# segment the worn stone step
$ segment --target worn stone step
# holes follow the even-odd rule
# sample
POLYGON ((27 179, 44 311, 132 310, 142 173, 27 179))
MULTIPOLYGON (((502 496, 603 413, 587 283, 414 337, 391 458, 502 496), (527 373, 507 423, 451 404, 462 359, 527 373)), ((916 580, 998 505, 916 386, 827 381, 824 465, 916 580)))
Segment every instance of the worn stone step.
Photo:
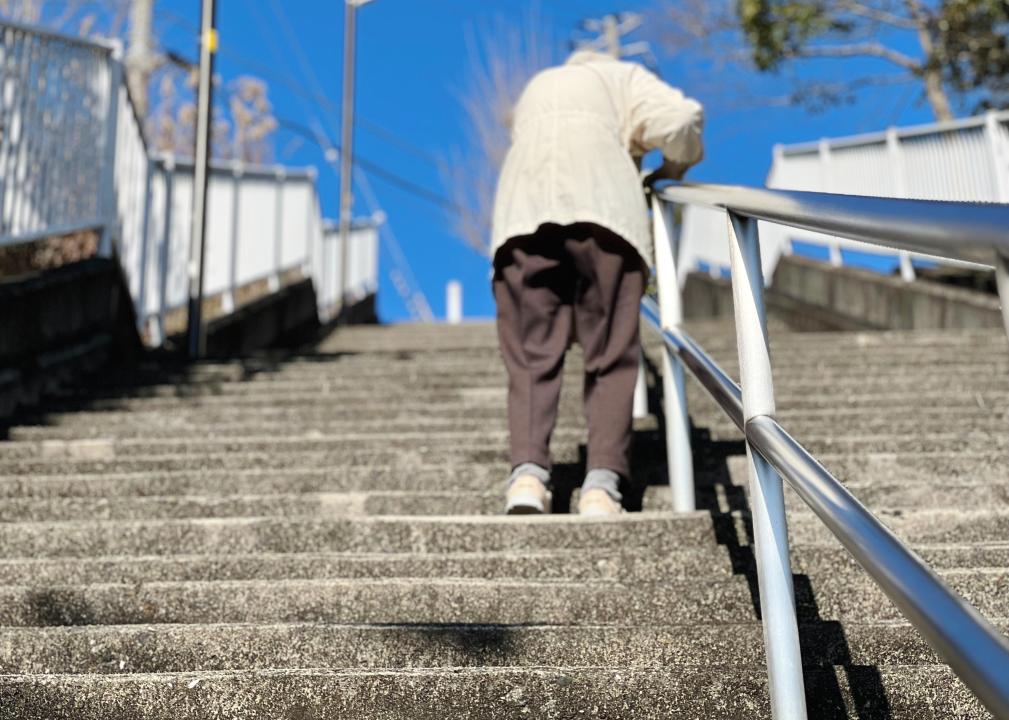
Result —
MULTIPOLYGON (((867 574, 859 570, 852 572, 836 569, 832 572, 797 577, 795 587, 798 612, 806 618, 842 619, 846 622, 857 619, 866 620, 900 620, 904 617, 867 574)), ((988 618, 1009 617, 1009 570, 1001 568, 946 569, 939 574, 952 588, 988 618)))
POLYGON ((353 579, 187 582, 164 582, 133 585, 107 584, 40 588, 11 586, 0 588, 0 626, 25 627, 66 625, 251 623, 278 622, 413 624, 601 624, 647 622, 662 624, 716 623, 756 620, 752 595, 743 577, 709 581, 627 586, 615 583, 529 582, 446 579, 353 579))
MULTIPOLYGON (((56 396, 55 401, 87 403, 107 401, 134 402, 139 400, 186 401, 200 400, 235 401, 239 398, 268 401, 280 398, 313 396, 356 403, 411 398, 449 393, 464 388, 506 388, 506 378, 503 373, 493 376, 484 375, 448 374, 441 376, 411 376, 402 372, 393 377, 378 379, 350 376, 320 381, 279 380, 269 383, 238 382, 189 385, 169 384, 110 389, 94 388, 69 389, 56 396)), ((900 368, 892 374, 872 373, 858 368, 846 373, 815 372, 807 375, 783 372, 775 376, 776 390, 784 395, 814 392, 825 395, 842 394, 852 389, 864 394, 872 391, 889 393, 923 391, 937 392, 1009 391, 1009 374, 1004 367, 995 368, 966 366, 958 372, 937 372, 935 368, 925 368, 918 373, 909 368, 900 368)), ((571 372, 566 376, 567 384, 578 384, 579 376, 571 372)), ((731 376, 738 377, 736 369, 725 368, 731 376)))
MULTIPOLYGON (((1009 508, 988 508, 981 510, 966 510, 929 508, 912 510, 894 509, 876 509, 876 516, 906 542, 913 544, 1005 542, 1009 539, 1009 508)), ((810 511, 791 514, 789 518, 789 534, 797 543, 819 543, 831 536, 825 525, 810 511)))
POLYGON ((419 465, 409 469, 389 464, 320 467, 306 466, 298 463, 294 465, 226 470, 178 470, 117 473, 113 472, 97 472, 81 475, 25 475, 0 477, 0 498, 33 497, 37 498, 208 495, 260 495, 314 492, 392 492, 415 491, 419 488, 432 492, 486 492, 493 488, 504 489, 507 467, 419 465))
MULTIPOLYGON (((172 412, 151 410, 50 413, 33 418, 10 430, 10 439, 118 437, 165 431, 182 431, 203 432, 258 423, 276 429, 290 428, 291 434, 319 424, 341 425, 356 420, 366 426, 391 421, 453 421, 463 418, 483 423, 491 421, 504 422, 504 407, 498 404, 475 405, 471 403, 405 404, 368 408, 367 420, 362 419, 360 409, 338 405, 328 406, 258 408, 253 416, 244 408, 198 409, 182 409, 172 412)), ((900 404, 881 407, 779 409, 775 416, 783 423, 792 426, 803 423, 859 423, 864 420, 878 422, 884 419, 899 420, 907 416, 910 407, 900 404)), ((994 418, 1006 418, 1009 413, 1009 400, 1001 407, 980 406, 975 402, 955 407, 920 407, 913 410, 917 416, 929 422, 939 422, 944 417, 952 424, 981 415, 994 418)), ((698 397, 690 408, 693 424, 702 427, 727 424, 724 413, 707 398, 698 397)), ((583 422, 582 406, 578 399, 565 397, 560 409, 559 426, 583 422)))
MULTIPOLYGON (((18 462, 57 463, 79 460, 156 459, 163 456, 204 456, 266 453, 297 455, 328 453, 339 454, 345 463, 374 462, 383 452, 411 458, 438 455, 445 461, 470 458, 475 461, 506 462, 507 432, 478 429, 470 432, 348 433, 335 435, 311 434, 307 437, 245 436, 226 438, 152 438, 22 441, 0 443, 0 457, 10 469, 18 462)), ((856 428, 852 434, 795 434, 800 443, 815 456, 830 454, 943 452, 1001 452, 1009 456, 1009 433, 992 428, 923 436, 870 434, 856 428)), ((559 428, 553 435, 559 451, 554 461, 568 462, 570 457, 565 455, 585 440, 585 430, 574 428, 559 428)), ((646 462, 662 451, 657 432, 642 431, 635 451, 639 459, 646 462)))
MULTIPOLYGON (((946 437, 953 428, 960 434, 982 433, 987 434, 1005 433, 1009 424, 1009 420, 1006 416, 987 413, 979 410, 969 415, 962 415, 958 418, 930 418, 916 417, 911 411, 898 418, 890 417, 824 418, 813 421, 779 420, 785 429, 795 437, 851 436, 862 437, 871 433, 892 437, 906 435, 946 437)), ((741 435, 740 430, 727 418, 705 424, 703 419, 694 415, 692 419, 696 427, 701 427, 709 433, 711 438, 716 441, 738 439, 741 435)), ((643 424, 642 429, 649 427, 643 424)))
MULTIPOLYGON (((427 553, 382 553, 318 552, 215 555, 119 556, 75 558, 0 560, 0 584, 38 587, 111 583, 129 584, 164 581, 187 581, 386 578, 470 578, 485 579, 650 582, 682 581, 697 577, 713 579, 730 577, 735 570, 725 547, 704 545, 696 547, 667 548, 660 556, 644 553, 638 548, 597 548, 563 551, 537 549, 528 551, 427 553)), ((950 558, 963 568, 972 560, 991 565, 1005 558, 1005 548, 983 555, 948 552, 938 555, 939 559, 950 558)), ((837 559, 823 548, 810 561, 815 568, 837 559)))
POLYGON ((368 518, 321 519, 317 518, 256 518, 30 523, 0 524, 0 543, 6 558, 79 557, 202 554, 209 553, 232 554, 306 552, 456 552, 584 549, 626 547, 651 548, 690 548, 715 544, 710 514, 697 512, 682 515, 633 513, 614 518, 587 520, 576 516, 556 515, 529 518, 499 516, 368 518))
MULTIPOLYGON (((639 625, 615 626, 407 625, 403 626, 345 625, 296 623, 276 624, 144 625, 0 629, 0 674, 116 674, 312 668, 393 668, 561 666, 648 668, 708 665, 713 668, 758 667, 765 662, 762 632, 759 622, 733 624, 686 626, 639 625)), ((934 665, 941 662, 919 633, 907 623, 844 624, 824 622, 803 624, 800 629, 804 666, 880 666, 934 665)), ((1009 623, 1003 620, 998 625, 1004 632, 1009 623)))
MULTIPOLYGON (((832 453, 819 453, 816 458, 839 479, 862 484, 899 485, 922 483, 980 484, 1001 482, 1007 478, 1005 470, 1009 463, 1009 456, 1001 452, 966 452, 926 451, 918 453, 897 453, 887 452, 858 454, 832 453)), ((746 478, 743 457, 737 456, 728 458, 729 467, 733 469, 733 477, 746 478)))
MULTIPOLYGON (((753 587, 743 577, 627 585, 612 582, 522 581, 430 578, 269 580, 194 582, 155 582, 131 585, 115 584, 39 587, 0 587, 0 625, 14 627, 81 625, 246 623, 297 622, 407 624, 676 624, 743 622, 757 619, 753 587)), ((846 574, 796 585, 796 612, 804 619, 900 621, 902 616, 867 576, 846 574)), ((973 570, 944 572, 946 580, 984 614, 991 617, 1009 617, 1009 570, 973 570)))
MULTIPOLYGON (((395 515, 491 515, 503 513, 505 488, 501 487, 492 492, 468 493, 456 490, 443 492, 408 491, 374 492, 313 492, 258 495, 221 495, 208 492, 198 495, 182 495, 135 497, 126 496, 26 499, 7 498, 0 501, 0 523, 63 520, 125 520, 151 518, 204 518, 249 516, 306 517, 341 517, 395 515)), ((668 486, 644 488, 642 509, 648 511, 670 510, 672 506, 668 486)))
MULTIPOLYGON (((130 420, 128 416, 114 424, 107 422, 56 426, 24 426, 13 428, 9 434, 11 441, 32 441, 113 438, 118 440, 151 437, 163 439, 205 438, 210 433, 219 438, 263 437, 297 437, 355 435, 368 432, 377 434, 454 433, 472 431, 478 422, 481 432, 501 434, 508 430, 505 411, 498 409, 492 412, 468 413, 463 411, 419 417, 400 416, 367 420, 348 416, 344 419, 278 416, 262 418, 259 414, 212 423, 190 423, 183 417, 164 416, 130 420)), ((807 417, 795 412, 777 418, 794 435, 816 435, 876 432, 887 435, 918 434, 947 434, 952 426, 963 432, 989 432, 1006 430, 1009 415, 969 407, 952 417, 918 416, 908 412, 888 414, 865 412, 838 417, 819 415, 807 417)), ((741 431, 718 408, 701 410, 695 406, 690 415, 693 425, 707 431, 714 440, 735 439, 741 431)), ((582 429, 585 424, 582 414, 572 408, 558 417, 558 426, 563 429, 582 429)), ((650 416, 634 421, 635 430, 657 430, 658 418, 650 416)))
MULTIPOLYGON (((232 518, 126 521, 27 522, 0 524, 0 541, 9 557, 191 553, 212 548, 216 552, 297 552, 322 549, 337 550, 425 551, 435 547, 445 550, 496 550, 541 547, 592 547, 592 536, 642 546, 651 540, 658 548, 710 542, 713 534, 712 517, 704 511, 676 515, 668 513, 634 513, 595 522, 564 514, 521 519, 498 516, 440 516, 328 518, 232 518)), ((1009 509, 987 509, 976 510, 932 509, 877 509, 877 516, 899 536, 912 543, 1000 542, 1009 539, 1009 509)), ((826 527, 808 509, 790 514, 790 534, 797 543, 819 543, 833 539, 826 527)), ((744 515, 731 515, 737 534, 745 539, 744 515)))
MULTIPOLYGON (((255 453, 248 457, 222 455, 209 458, 166 458, 154 463, 146 461, 78 461, 62 463, 13 463, 0 470, 0 497, 76 497, 231 494, 274 494, 286 492, 411 491, 420 488, 434 492, 451 491, 484 492, 501 487, 507 472, 507 463, 447 464, 442 457, 407 468, 394 462, 383 463, 377 453, 371 465, 344 465, 336 454, 309 454, 294 458, 255 453)), ((866 488, 877 485, 896 487, 947 483, 956 486, 1004 484, 1007 456, 999 453, 867 453, 856 456, 821 454, 817 458, 842 481, 866 488)), ((743 455, 705 459, 696 476, 699 482, 749 484, 743 455)), ((637 480, 662 484, 665 475, 663 466, 642 468, 637 480)), ((578 482, 578 467, 557 466, 556 473, 570 482, 578 482)), ((742 445, 732 451, 743 453, 742 445)))
MULTIPOLYGON (((481 492, 468 492, 454 488, 442 491, 326 491, 292 492, 288 480, 280 476, 272 493, 263 494, 226 494, 215 488, 204 486, 199 493, 143 496, 119 495, 63 497, 10 497, 0 500, 0 523, 64 520, 125 520, 151 518, 204 518, 249 516, 340 517, 391 515, 493 515, 502 513, 504 490, 499 478, 487 485, 494 490, 481 492)), ((848 488, 871 510, 907 510, 940 507, 949 509, 978 510, 1009 505, 1009 483, 936 485, 920 482, 909 486, 847 483, 848 488)), ((748 508, 749 489, 744 472, 732 486, 712 486, 697 478, 697 507, 726 511, 748 508)), ((672 503, 668 486, 652 485, 627 495, 627 506, 636 510, 671 511, 672 503)), ((790 492, 786 497, 786 506, 790 512, 804 511, 807 505, 796 495, 790 492)), ((577 501, 573 496, 567 506, 575 508, 577 501)))
MULTIPOLYGON (((0 678, 0 702, 16 717, 26 720, 72 717, 78 720, 175 720, 180 717, 196 720, 236 717, 252 720, 298 717, 325 720, 371 719, 396 720, 481 720, 490 717, 506 720, 534 717, 558 719, 590 715, 603 720, 656 720, 674 717, 768 717, 770 713, 764 668, 737 668, 716 673, 704 666, 678 668, 674 674, 666 668, 593 668, 568 667, 413 670, 409 671, 320 669, 113 675, 7 676, 0 678)), ((896 720, 949 717, 973 720, 990 716, 944 665, 915 667, 810 669, 805 673, 808 708, 812 717, 857 718, 881 712, 896 720)))
MULTIPOLYGON (((364 417, 375 407, 408 407, 412 404, 437 405, 467 405, 505 409, 506 393, 503 384, 499 387, 456 388, 434 391, 419 391, 383 396, 370 392, 326 396, 315 393, 261 395, 205 396, 182 398, 135 398, 82 400, 48 405, 49 411, 57 413, 84 411, 153 411, 218 412, 223 411, 257 413, 264 408, 315 409, 353 408, 364 417)), ((993 412, 1004 413, 1009 403, 1009 390, 981 387, 964 390, 910 388, 906 390, 866 392, 864 387, 833 388, 829 393, 819 386, 794 392, 777 387, 776 397, 779 407, 789 411, 812 410, 826 411, 853 408, 902 407, 910 411, 923 405, 959 408, 991 408, 993 412)), ((691 407, 711 401, 704 391, 692 382, 688 386, 688 400, 691 407)), ((576 411, 581 404, 576 395, 569 394, 560 402, 563 410, 576 411)))
MULTIPOLYGON (((355 384, 382 384, 394 387, 408 385, 419 388, 440 385, 457 377, 460 384, 485 386, 504 383, 506 376, 504 367, 496 353, 494 357, 454 359, 450 362, 415 361, 390 363, 374 360, 362 366, 333 361, 308 370, 289 364, 276 371, 240 375, 228 374, 206 374, 199 376, 152 375, 147 377, 125 376, 114 378, 98 378, 79 388, 68 388, 62 392, 71 395, 90 393, 100 395, 173 396, 188 393, 225 393, 289 391, 322 387, 331 389, 350 388, 355 384)), ((926 382, 937 375, 965 380, 978 376, 1001 380, 1009 366, 1009 354, 950 358, 913 354, 862 355, 839 357, 835 351, 817 357, 809 354, 776 356, 771 361, 778 381, 808 383, 818 378, 842 381, 863 375, 880 381, 898 381, 902 378, 919 378, 926 382)), ((566 381, 578 380, 583 369, 579 356, 568 357, 563 372, 566 381)), ((735 357, 721 357, 717 362, 732 376, 738 376, 738 363, 735 357)))
MULTIPOLYGON (((496 352, 493 357, 454 359, 450 362, 425 360, 391 363, 373 359, 366 364, 351 365, 343 362, 333 362, 306 369, 295 364, 286 364, 277 370, 251 373, 217 372, 188 375, 153 374, 146 376, 99 377, 76 389, 70 388, 63 391, 66 396, 121 397, 167 397, 208 394, 274 393, 325 388, 331 391, 354 389, 355 385, 424 388, 448 387, 454 379, 461 386, 499 386, 507 381, 504 368, 496 352)), ((967 382, 974 378, 1003 379, 1009 366, 1009 356, 979 354, 966 358, 949 359, 918 354, 884 355, 861 354, 841 357, 834 351, 818 356, 808 354, 773 356, 773 370, 779 383, 809 384, 818 380, 826 387, 861 377, 870 377, 881 383, 890 384, 903 378, 915 378, 927 383, 937 376, 967 382)), ((579 382, 583 368, 579 356, 568 356, 563 373, 565 383, 579 382)), ((722 357, 718 364, 733 377, 738 377, 738 363, 735 357, 722 357)))
MULTIPOLYGON (((44 559, 0 559, 0 584, 37 586, 180 581, 301 579, 320 578, 449 577, 495 579, 568 580, 613 580, 621 582, 671 582, 700 577, 719 578, 754 570, 752 553, 747 545, 735 547, 701 545, 696 547, 667 548, 657 555, 643 553, 639 548, 558 551, 427 553, 378 553, 320 552, 217 555, 118 556, 44 559)), ((932 567, 938 570, 1009 567, 1009 543, 972 545, 915 545, 915 551, 932 567)), ((793 569, 796 573, 819 577, 843 571, 854 576, 864 571, 836 542, 821 545, 792 544, 793 569)))

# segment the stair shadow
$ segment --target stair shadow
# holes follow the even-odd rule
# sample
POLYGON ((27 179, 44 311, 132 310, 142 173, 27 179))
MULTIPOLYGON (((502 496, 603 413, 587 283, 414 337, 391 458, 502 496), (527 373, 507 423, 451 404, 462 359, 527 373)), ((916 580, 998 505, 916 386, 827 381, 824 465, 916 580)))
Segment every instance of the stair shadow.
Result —
MULTIPOLYGON (((886 720, 893 717, 878 665, 855 665, 843 624, 822 618, 816 596, 807 574, 793 574, 808 716, 828 720, 848 718, 851 711, 861 720, 886 720), (850 704, 833 669, 836 665, 844 670, 850 695, 850 704)), ((727 460, 734 456, 746 456, 745 440, 713 440, 708 429, 694 425, 691 417, 691 446, 693 450, 695 486, 697 509, 710 514, 717 543, 726 549, 734 575, 743 577, 747 584, 756 617, 762 620, 750 506, 744 488, 732 482, 727 460)), ((667 465, 663 465, 645 473, 651 483, 661 484, 667 483, 667 465)), ((650 386, 649 407, 661 407, 661 382, 653 382, 650 386)), ((659 428, 656 434, 664 461, 665 447, 661 440, 665 435, 663 416, 659 413, 659 428)), ((658 379, 659 373, 650 360, 645 360, 651 376, 658 379)))
MULTIPOLYGON (((164 350, 148 350, 142 366, 99 370, 81 378, 74 386, 57 389, 40 398, 37 403, 29 407, 19 407, 11 415, 0 419, 0 441, 10 440, 10 431, 16 427, 53 425, 52 416, 77 412, 113 412, 128 409, 127 401, 134 398, 151 398, 157 395, 151 390, 157 386, 172 385, 175 389, 169 397, 183 398, 220 395, 222 383, 251 382, 262 376, 278 373, 284 369, 292 359, 308 362, 317 361, 313 355, 286 351, 260 351, 252 355, 232 359, 232 363, 241 368, 236 375, 216 377, 198 374, 195 370, 199 367, 177 353, 164 350)), ((328 353, 327 360, 355 353, 328 353)))
MULTIPOLYGON (((848 718, 851 711, 861 720, 884 720, 893 717, 879 668, 873 665, 859 665, 854 662, 844 627, 840 622, 823 618, 809 577, 804 574, 792 574, 799 624, 799 637, 805 677, 807 709, 809 716, 829 720, 848 718), (834 666, 843 668, 851 696, 848 700, 833 670, 834 666)), ((728 457, 745 455, 745 443, 741 441, 712 441, 707 430, 694 428, 692 440, 695 456, 698 509, 710 512, 717 542, 727 549, 734 574, 745 578, 757 618, 762 618, 755 556, 753 550, 754 536, 748 500, 743 488, 733 483, 728 470, 728 457)))

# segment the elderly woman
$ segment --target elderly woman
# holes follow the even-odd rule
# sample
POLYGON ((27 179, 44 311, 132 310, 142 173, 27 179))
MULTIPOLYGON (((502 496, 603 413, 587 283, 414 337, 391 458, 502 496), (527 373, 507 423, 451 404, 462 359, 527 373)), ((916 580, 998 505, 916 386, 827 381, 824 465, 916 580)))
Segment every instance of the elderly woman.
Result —
POLYGON ((501 173, 495 201, 493 224, 494 280, 499 342, 509 379, 508 408, 511 465, 506 512, 513 514, 550 512, 550 440, 557 416, 565 352, 575 338, 584 354, 584 406, 588 427, 587 473, 582 488, 579 513, 590 517, 621 512, 620 480, 629 478, 633 393, 640 356, 639 307, 652 257, 649 221, 638 169, 642 155, 658 148, 666 160, 656 175, 677 178, 702 158, 702 107, 640 66, 584 50, 573 54, 564 65, 538 73, 524 90, 515 111, 511 146, 501 173))

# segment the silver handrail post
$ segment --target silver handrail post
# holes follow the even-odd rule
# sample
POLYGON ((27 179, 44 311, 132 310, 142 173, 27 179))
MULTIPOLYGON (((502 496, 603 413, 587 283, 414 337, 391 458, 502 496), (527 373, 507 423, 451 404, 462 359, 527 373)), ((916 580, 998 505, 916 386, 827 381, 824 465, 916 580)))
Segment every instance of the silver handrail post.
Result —
POLYGON ((633 402, 633 419, 642 419, 647 417, 649 413, 648 392, 647 386, 646 367, 643 352, 639 361, 639 368, 635 386, 633 402))
MULTIPOLYGON (((763 630, 767 659, 772 715, 777 720, 806 718, 804 686, 789 551, 782 480, 748 440, 747 455, 750 479, 751 508, 763 630)), ((745 421, 758 416, 774 416, 775 407, 763 291, 764 285, 756 220, 745 218, 730 212, 728 216, 734 309, 745 421)))
MULTIPOLYGON (((686 396, 684 370, 679 358, 667 347, 662 347, 663 382, 668 478, 671 489, 673 511, 678 512, 690 512, 696 509, 689 419, 686 396)), ((653 194, 652 209, 656 264, 656 278, 662 328, 675 330, 682 322, 682 302, 673 244, 672 222, 668 204, 653 194)))
POLYGON ((1008 336, 1009 334, 1009 257, 997 251, 995 257, 995 273, 1003 320, 1006 330, 1008 336))

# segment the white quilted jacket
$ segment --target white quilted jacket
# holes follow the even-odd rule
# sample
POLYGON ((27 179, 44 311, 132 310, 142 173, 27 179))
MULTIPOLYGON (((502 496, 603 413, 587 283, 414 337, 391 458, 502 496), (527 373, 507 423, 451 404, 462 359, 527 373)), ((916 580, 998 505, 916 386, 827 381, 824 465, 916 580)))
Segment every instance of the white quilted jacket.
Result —
POLYGON ((607 55, 578 51, 563 65, 540 72, 529 82, 516 106, 511 146, 501 171, 494 206, 492 248, 494 254, 510 238, 534 233, 542 223, 570 224, 587 221, 606 227, 631 243, 648 263, 652 264, 651 233, 637 162, 649 150, 660 149, 667 159, 691 166, 702 159, 703 110, 699 104, 637 64, 616 60, 607 55))

